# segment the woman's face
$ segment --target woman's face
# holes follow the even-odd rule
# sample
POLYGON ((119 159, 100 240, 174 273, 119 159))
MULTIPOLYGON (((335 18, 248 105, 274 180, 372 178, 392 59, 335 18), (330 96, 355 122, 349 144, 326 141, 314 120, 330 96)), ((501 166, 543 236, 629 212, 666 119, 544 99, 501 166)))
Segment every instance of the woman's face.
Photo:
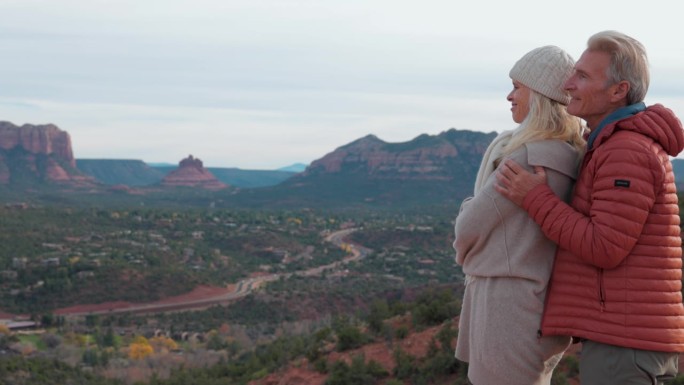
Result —
POLYGON ((511 109, 513 121, 519 124, 525 119, 529 112, 530 89, 517 81, 513 80, 513 90, 508 94, 507 99, 511 104, 511 109))

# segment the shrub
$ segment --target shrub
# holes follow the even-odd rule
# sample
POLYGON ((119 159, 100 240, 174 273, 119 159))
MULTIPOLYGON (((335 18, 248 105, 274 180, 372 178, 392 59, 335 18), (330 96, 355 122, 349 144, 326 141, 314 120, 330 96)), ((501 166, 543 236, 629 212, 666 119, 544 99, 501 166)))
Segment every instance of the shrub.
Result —
POLYGON ((404 339, 409 335, 409 331, 408 327, 404 326, 400 326, 400 327, 396 329, 395 334, 396 338, 400 339, 404 339))
POLYGON ((59 336, 54 334, 48 333, 47 333, 41 336, 42 343, 43 342, 47 348, 53 349, 57 347, 61 344, 62 340, 63 339, 59 336))
POLYGON ((394 376, 400 379, 409 379, 416 373, 418 369, 414 357, 400 349, 394 351, 395 368, 394 366, 393 372, 394 376))

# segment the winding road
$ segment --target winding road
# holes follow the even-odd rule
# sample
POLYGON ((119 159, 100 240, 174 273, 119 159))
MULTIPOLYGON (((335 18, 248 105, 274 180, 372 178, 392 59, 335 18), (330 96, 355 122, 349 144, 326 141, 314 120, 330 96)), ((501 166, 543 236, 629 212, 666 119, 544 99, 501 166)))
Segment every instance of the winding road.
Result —
POLYGON ((139 304, 125 302, 117 303, 109 303, 87 306, 78 306, 56 310, 54 314, 69 317, 75 317, 91 315, 108 315, 120 313, 136 313, 140 314, 205 308, 214 305, 227 303, 246 296, 266 283, 295 275, 300 276, 317 276, 326 271, 334 271, 351 262, 365 258, 372 250, 345 240, 352 233, 359 230, 359 228, 350 228, 333 232, 325 237, 325 241, 345 250, 349 251, 349 255, 345 256, 342 260, 325 265, 290 273, 279 273, 247 278, 240 281, 231 287, 221 290, 220 294, 212 293, 200 298, 184 299, 180 295, 176 301, 173 298, 151 303, 139 304))

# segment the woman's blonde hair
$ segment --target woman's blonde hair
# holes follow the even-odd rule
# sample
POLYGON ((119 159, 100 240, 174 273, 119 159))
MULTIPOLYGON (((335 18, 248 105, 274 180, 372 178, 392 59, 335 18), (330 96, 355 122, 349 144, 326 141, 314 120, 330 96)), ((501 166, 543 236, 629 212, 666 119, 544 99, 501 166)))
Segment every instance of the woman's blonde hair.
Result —
POLYGON ((584 131, 584 126, 579 118, 571 115, 566 111, 566 106, 556 101, 542 95, 530 88, 530 109, 525 119, 521 122, 520 127, 503 150, 503 157, 506 157, 526 143, 542 140, 553 139, 565 141, 576 149, 582 154, 584 151, 586 142, 583 137, 584 131))

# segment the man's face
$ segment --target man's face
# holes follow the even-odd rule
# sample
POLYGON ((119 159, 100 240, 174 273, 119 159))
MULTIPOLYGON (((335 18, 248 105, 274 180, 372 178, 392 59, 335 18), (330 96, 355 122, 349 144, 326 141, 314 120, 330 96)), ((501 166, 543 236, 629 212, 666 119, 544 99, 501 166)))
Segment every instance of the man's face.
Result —
POLYGON ((607 75, 610 62, 610 54, 603 52, 586 50, 575 64, 573 75, 565 83, 564 88, 571 95, 571 100, 567 107, 567 112, 586 121, 589 128, 594 129, 609 114, 620 107, 621 100, 617 99, 615 95, 616 85, 609 85, 607 75))

